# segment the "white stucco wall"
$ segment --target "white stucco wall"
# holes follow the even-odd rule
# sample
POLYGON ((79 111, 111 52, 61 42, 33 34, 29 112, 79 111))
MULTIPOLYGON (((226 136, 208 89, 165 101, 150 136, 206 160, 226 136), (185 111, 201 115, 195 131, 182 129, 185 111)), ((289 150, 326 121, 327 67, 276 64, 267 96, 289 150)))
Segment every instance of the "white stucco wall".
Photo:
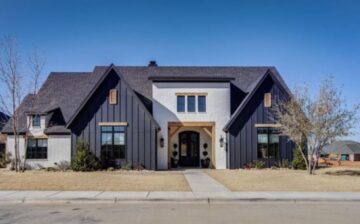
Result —
POLYGON ((222 130, 226 123, 230 118, 230 83, 175 83, 155 82, 152 87, 153 93, 153 115, 161 127, 161 131, 158 135, 159 140, 163 136, 165 141, 162 149, 158 143, 158 169, 167 169, 168 155, 168 122, 174 122, 178 121, 189 122, 215 122, 215 136, 216 169, 226 169, 226 154, 225 147, 221 147, 219 142, 220 136, 226 137, 225 133, 222 130), (206 102, 206 112, 194 112, 190 113, 186 112, 177 113, 177 100, 176 93, 207 93, 206 102))
POLYGON ((43 136, 44 134, 44 130, 46 127, 46 116, 42 115, 41 117, 40 115, 40 127, 33 127, 32 124, 32 116, 28 116, 27 119, 27 127, 29 127, 29 132, 35 137, 39 136, 43 136))
MULTIPOLYGON (((27 159, 27 164, 31 166, 32 168, 49 167, 55 166, 55 162, 66 161, 71 162, 71 139, 70 135, 53 135, 48 137, 48 159, 27 159)), ((9 135, 7 139, 6 150, 14 156, 15 154, 15 149, 14 144, 15 146, 14 136, 9 135)), ((24 139, 22 136, 19 141, 20 157, 24 158, 25 147, 24 146, 24 139)))

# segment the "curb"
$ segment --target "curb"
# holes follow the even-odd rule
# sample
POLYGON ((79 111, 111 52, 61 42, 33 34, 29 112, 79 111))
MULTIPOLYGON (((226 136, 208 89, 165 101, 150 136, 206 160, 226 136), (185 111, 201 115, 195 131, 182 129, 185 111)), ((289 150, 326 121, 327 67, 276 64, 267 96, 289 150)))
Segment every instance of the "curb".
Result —
POLYGON ((237 202, 360 202, 360 199, 338 198, 75 198, 53 199, 46 199, 26 198, 21 199, 0 199, 0 204, 65 204, 83 204, 106 203, 111 204, 124 203, 128 203, 132 202, 137 203, 165 202, 188 203, 202 203, 209 204, 214 203, 237 202))

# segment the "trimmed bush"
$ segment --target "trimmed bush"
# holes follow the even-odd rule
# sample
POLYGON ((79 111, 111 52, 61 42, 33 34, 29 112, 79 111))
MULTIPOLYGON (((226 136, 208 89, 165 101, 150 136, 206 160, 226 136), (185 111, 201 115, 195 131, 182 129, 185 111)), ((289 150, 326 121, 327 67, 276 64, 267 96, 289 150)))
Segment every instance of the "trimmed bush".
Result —
POLYGON ((264 169, 266 166, 265 162, 260 160, 256 160, 258 161, 255 161, 255 163, 254 167, 257 169, 264 169))
POLYGON ((71 168, 75 171, 92 171, 96 170, 100 168, 100 165, 95 156, 91 153, 89 145, 85 142, 81 141, 78 141, 76 145, 76 154, 71 163, 71 168))
POLYGON ((292 162, 292 167, 295 169, 302 170, 306 170, 306 164, 301 154, 301 149, 297 147, 294 151, 294 156, 292 162))

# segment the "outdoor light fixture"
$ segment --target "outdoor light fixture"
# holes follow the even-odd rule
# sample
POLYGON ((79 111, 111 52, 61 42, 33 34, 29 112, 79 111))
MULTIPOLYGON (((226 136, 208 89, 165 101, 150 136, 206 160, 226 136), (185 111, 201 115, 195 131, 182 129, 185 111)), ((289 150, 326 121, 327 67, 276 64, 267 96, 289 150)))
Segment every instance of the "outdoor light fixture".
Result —
POLYGON ((220 136, 220 141, 219 139, 220 143, 220 144, 221 149, 224 145, 224 140, 223 136, 220 136))
POLYGON ((162 135, 160 138, 160 147, 163 148, 164 146, 164 139, 162 135))

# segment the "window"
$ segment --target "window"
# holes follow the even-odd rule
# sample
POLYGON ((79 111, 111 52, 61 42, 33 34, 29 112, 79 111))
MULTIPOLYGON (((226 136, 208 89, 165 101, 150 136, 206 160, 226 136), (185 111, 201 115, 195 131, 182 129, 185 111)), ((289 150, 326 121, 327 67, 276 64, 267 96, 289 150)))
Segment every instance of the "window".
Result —
POLYGON ((47 159, 47 139, 29 139, 27 143, 27 149, 26 158, 29 159, 47 159))
POLYGON ((109 103, 112 105, 118 104, 117 103, 118 99, 117 101, 118 96, 117 91, 116 89, 111 89, 109 95, 109 103))
POLYGON ((270 93, 266 93, 264 96, 264 106, 267 107, 271 107, 272 103, 272 94, 270 93))
POLYGON ((41 116, 39 115, 33 115, 32 118, 32 126, 35 127, 40 127, 41 125, 41 116))
POLYGON ((187 96, 187 111, 190 112, 195 112, 195 96, 187 96))
POLYGON ((125 127, 119 126, 102 126, 101 129, 101 158, 103 161, 121 159, 125 159, 125 150, 126 152, 125 145, 126 147, 125 140, 125 127))
POLYGON ((198 112, 206 112, 206 96, 198 96, 198 112))
POLYGON ((279 139, 279 130, 274 128, 258 128, 258 159, 273 159, 277 160, 280 158, 279 139))
POLYGON ((177 96, 177 112, 185 112, 185 96, 177 96))

